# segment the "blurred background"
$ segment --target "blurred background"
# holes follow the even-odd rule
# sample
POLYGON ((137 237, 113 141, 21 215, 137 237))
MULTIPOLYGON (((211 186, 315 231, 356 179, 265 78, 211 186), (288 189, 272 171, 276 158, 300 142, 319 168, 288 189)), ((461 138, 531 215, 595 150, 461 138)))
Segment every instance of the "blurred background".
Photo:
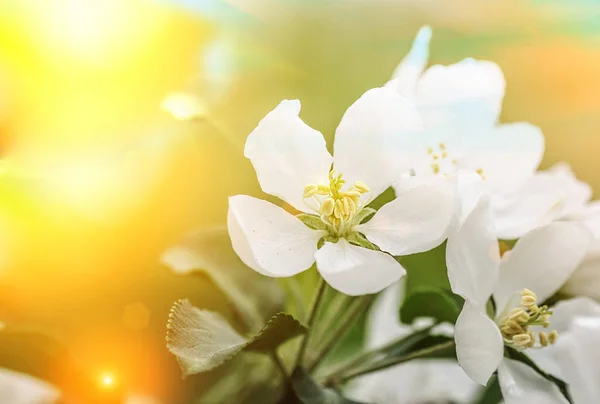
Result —
POLYGON ((547 139, 544 168, 559 160, 570 163, 579 177, 600 189, 600 5, 591 0, 485 0, 75 0, 2 0, 0 10, 0 321, 8 325, 40 328, 66 343, 78 364, 92 380, 89 388, 100 401, 119 390, 119 403, 187 403, 207 382, 201 376, 182 381, 175 359, 164 347, 165 323, 173 301, 187 296, 201 306, 232 314, 222 295, 209 281, 179 277, 160 264, 161 253, 193 229, 225 223, 228 196, 240 193, 259 195, 260 191, 250 163, 242 156, 245 137, 282 98, 299 98, 303 104, 302 119, 325 134, 331 146, 333 130, 346 108, 366 90, 387 81, 423 23, 433 26, 431 62, 448 64, 469 57, 496 61, 503 70, 508 84, 502 116, 504 122, 526 120, 542 127, 547 139), (195 94, 203 114, 193 121, 177 120, 160 106, 174 91, 195 94))

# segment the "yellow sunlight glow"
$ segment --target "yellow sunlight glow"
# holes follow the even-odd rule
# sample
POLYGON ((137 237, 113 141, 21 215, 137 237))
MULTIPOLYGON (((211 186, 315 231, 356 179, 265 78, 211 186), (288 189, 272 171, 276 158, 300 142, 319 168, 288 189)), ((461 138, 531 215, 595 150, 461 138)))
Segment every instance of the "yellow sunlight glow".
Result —
POLYGON ((40 39, 46 42, 49 50, 76 57, 94 63, 106 63, 117 58, 126 56, 129 51, 145 40, 157 27, 161 15, 154 9, 144 5, 140 0, 52 0, 37 2, 37 9, 33 22, 38 28, 40 39))

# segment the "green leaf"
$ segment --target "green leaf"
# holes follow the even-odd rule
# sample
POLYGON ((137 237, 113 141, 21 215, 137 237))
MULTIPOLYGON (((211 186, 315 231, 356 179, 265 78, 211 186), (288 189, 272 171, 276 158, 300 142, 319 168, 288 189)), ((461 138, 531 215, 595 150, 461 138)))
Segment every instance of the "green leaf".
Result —
POLYGON ((322 387, 313 380, 303 368, 299 367, 292 373, 292 387, 297 397, 302 404, 362 404, 346 398, 338 394, 335 390, 322 387))
POLYGON ((295 216, 304 223, 308 227, 314 230, 327 230, 328 226, 323 222, 319 216, 311 214, 302 213, 295 216))
POLYGON ((501 403, 503 399, 498 379, 494 374, 486 386, 480 389, 480 393, 476 399, 474 400, 473 404, 497 404, 501 403))
POLYGON ((246 266, 232 249, 227 230, 224 226, 200 230, 190 235, 179 245, 173 247, 164 252, 161 258, 162 262, 175 272, 182 275, 195 274, 202 274, 209 277, 223 292, 232 303, 249 330, 253 332, 258 331, 273 314, 283 310, 285 296, 275 279, 263 276, 246 266))
POLYGON ((282 343, 305 332, 306 328, 291 316, 284 313, 279 313, 272 317, 260 331, 249 339, 242 336, 218 313, 199 309, 191 305, 188 300, 180 300, 173 306, 167 328, 167 347, 176 357, 180 365, 184 377, 197 373, 211 370, 231 359, 243 350, 250 351, 266 352, 274 350, 282 343))
POLYGON ((286 341, 290 339, 305 333, 308 329, 300 324, 299 321, 290 315, 285 313, 278 313, 270 319, 260 332, 251 339, 246 345, 245 350, 251 351, 266 352, 268 353, 286 341))
POLYGON ((568 392, 567 386, 565 382, 560 379, 553 376, 545 372, 535 364, 535 362, 522 352, 509 347, 505 347, 505 355, 512 359, 523 363, 530 367, 540 375, 555 384, 566 399, 569 403, 573 402, 568 392))
POLYGON ((282 392, 282 385, 279 371, 274 365, 271 358, 266 355, 240 355, 219 369, 220 376, 211 385, 210 389, 194 402, 198 404, 247 403, 273 403, 276 397, 280 396, 282 392))
POLYGON ((432 318, 440 322, 448 322, 454 324, 459 316, 462 306, 461 299, 445 289, 434 287, 420 287, 411 291, 400 308, 400 321, 406 324, 412 324, 418 318, 425 317, 432 318))
POLYGON ((438 287, 450 290, 450 286, 447 274, 445 252, 446 241, 439 246, 427 252, 409 255, 401 257, 401 264, 407 270, 406 283, 406 296, 410 295, 412 291, 424 286, 434 287, 438 287))

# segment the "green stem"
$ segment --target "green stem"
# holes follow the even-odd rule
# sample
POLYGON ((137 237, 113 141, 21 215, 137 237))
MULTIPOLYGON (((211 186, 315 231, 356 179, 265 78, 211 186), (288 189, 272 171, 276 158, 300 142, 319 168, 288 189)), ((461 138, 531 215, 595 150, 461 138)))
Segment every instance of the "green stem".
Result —
POLYGON ((306 320, 305 324, 308 329, 301 343, 301 345, 298 351, 296 360, 295 367, 302 366, 304 357, 307 348, 313 326, 314 321, 323 297, 326 286, 324 279, 320 277, 319 283, 316 294, 312 302, 308 316, 306 320))
MULTIPOLYGON (((392 348, 393 348, 399 343, 413 336, 413 334, 393 340, 386 344, 378 348, 368 351, 364 352, 356 357, 352 360, 331 374, 327 379, 337 379, 341 375, 352 370, 354 368, 361 365, 377 356, 377 355, 385 353, 392 348)), ((422 330, 418 331, 418 333, 427 333, 438 324, 432 324, 432 325, 422 330)))
POLYGON ((275 349, 273 349, 270 353, 270 355, 272 359, 275 364, 279 369, 284 379, 284 380, 288 380, 289 376, 287 370, 285 366, 281 360, 275 349))
POLYGON ((284 278, 284 282, 293 298, 296 306, 296 315, 300 318, 304 318, 306 314, 306 311, 303 297, 296 277, 290 277, 288 278, 284 278))
POLYGON ((355 323, 361 313, 369 307, 373 300, 373 296, 362 296, 351 302, 351 306, 346 310, 341 319, 335 321, 339 324, 338 328, 331 333, 329 339, 325 342, 324 346, 315 356, 314 362, 310 364, 307 369, 309 373, 313 372, 320 366, 327 355, 341 340, 355 323))
POLYGON ((453 341, 448 341, 448 342, 419 350, 398 358, 392 358, 378 362, 364 368, 338 376, 333 375, 328 378, 325 383, 326 386, 335 386, 343 384, 350 380, 363 375, 381 370, 400 364, 444 350, 454 346, 455 342, 453 341))

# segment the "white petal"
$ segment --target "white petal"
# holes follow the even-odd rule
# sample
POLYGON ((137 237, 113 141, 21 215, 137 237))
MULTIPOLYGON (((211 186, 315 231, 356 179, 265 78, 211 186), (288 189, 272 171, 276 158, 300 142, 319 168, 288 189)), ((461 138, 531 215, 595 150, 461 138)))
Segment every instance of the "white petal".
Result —
MULTIPOLYGON (((593 300, 585 297, 580 297, 561 301, 552 307, 552 315, 550 328, 557 330, 560 340, 570 334, 571 328, 578 317, 591 317, 600 318, 600 304, 593 300)), ((556 346, 551 345, 542 349, 535 349, 527 354, 545 371, 561 379, 564 378, 560 364, 557 358, 557 353, 556 346)), ((534 331, 548 331, 548 329, 543 329, 540 327, 535 327, 534 331)))
POLYGON ((415 188, 403 189, 397 194, 396 199, 386 204, 376 212, 373 218, 367 222, 355 228, 383 250, 395 255, 406 255, 430 250, 443 242, 447 236, 447 232, 454 212, 454 197, 451 183, 444 184, 437 181, 431 184, 423 184, 415 188))
POLYGON ((465 372, 471 379, 480 384, 485 385, 502 360, 504 348, 503 340, 497 325, 478 308, 474 307, 466 301, 457 320, 455 328, 456 355, 459 363, 465 372))
POLYGON ((309 184, 328 184, 328 174, 333 160, 326 148, 325 141, 321 133, 306 125, 298 116, 301 107, 299 100, 285 100, 263 118, 247 139, 244 152, 245 156, 251 160, 256 172, 263 191, 281 198, 299 210, 308 211, 303 199, 304 187, 309 184))
POLYGON ((403 59, 394 71, 392 75, 393 80, 386 84, 396 90, 400 94, 412 99, 414 96, 419 78, 428 63, 429 55, 429 44, 432 34, 431 26, 423 26, 419 31, 414 41, 408 54, 403 59))
POLYGON ((527 287, 537 294, 539 302, 544 301, 555 293, 562 286, 575 270, 584 257, 592 240, 591 232, 581 224, 568 222, 556 222, 532 231, 521 238, 509 254, 506 254, 500 265, 498 282, 494 295, 497 307, 503 308, 514 294, 527 287))
POLYGON ((381 252, 352 245, 346 240, 342 238, 336 243, 326 242, 324 246, 316 252, 317 268, 327 283, 335 289, 345 294, 353 296, 376 293, 382 290, 398 280, 407 272, 393 257, 381 252))
POLYGON ((479 386, 466 376, 461 370, 455 361, 440 359, 414 360, 379 372, 372 373, 365 377, 358 379, 350 393, 351 398, 365 402, 377 404, 384 404, 397 403, 401 404, 416 403, 428 403, 449 402, 464 403, 471 402, 476 396, 479 386))
POLYGON ((568 335, 559 338, 555 346, 557 356, 563 375, 563 379, 569 386, 569 391, 575 403, 596 403, 600 402, 600 359, 600 325, 600 320, 596 318, 583 317, 575 320, 568 335))
POLYGON ((477 134, 472 138, 471 149, 461 163, 473 170, 482 169, 486 182, 493 192, 519 189, 533 174, 539 165, 544 151, 544 137, 539 127, 526 123, 512 123, 495 127, 477 134))
POLYGON ((244 263, 261 274, 274 277, 283 277, 292 276, 307 269, 313 264, 318 240, 325 235, 325 231, 316 231, 307 227, 298 219, 278 206, 266 201, 244 195, 237 195, 229 198, 228 228, 233 248, 244 263))
POLYGON ((498 368, 498 378, 505 404, 520 404, 524 403, 537 404, 567 404, 568 402, 561 393, 556 385, 543 377, 530 367, 520 362, 505 357, 498 368))
POLYGON ((412 167, 410 159, 414 155, 422 125, 421 119, 414 104, 389 88, 375 88, 364 93, 345 113, 336 131, 334 146, 335 170, 343 174, 349 185, 356 181, 364 181, 371 189, 372 196, 375 197, 385 190, 398 178, 412 167))
POLYGON ((429 68, 422 76, 418 84, 416 100, 419 110, 422 114, 427 129, 444 127, 454 129, 457 135, 467 135, 475 131, 492 127, 497 121, 500 114, 502 101, 505 89, 505 82, 502 71, 494 62, 465 59, 455 64, 447 66, 436 65, 429 68))
POLYGON ((484 192, 484 185, 482 177, 473 171, 460 169, 456 174, 455 178, 457 190, 458 204, 458 220, 456 224, 459 226, 463 225, 467 218, 478 204, 484 192))
POLYGON ((449 235, 446 250, 446 260, 449 279, 453 292, 463 297, 474 305, 484 307, 492 293, 494 289, 498 274, 498 266, 500 261, 499 248, 487 197, 482 197, 461 227, 449 235))
POLYGON ((566 294, 572 296, 587 296, 596 299, 600 299, 600 240, 595 240, 592 246, 581 263, 562 288, 561 291, 566 294))
POLYGON ((588 203, 592 196, 593 191, 588 184, 578 179, 572 169, 567 163, 562 162, 553 165, 545 172, 555 178, 557 183, 556 186, 562 193, 563 197, 560 216, 580 215, 585 216, 590 213, 595 212, 596 214, 598 207, 594 208, 588 205, 588 203))

